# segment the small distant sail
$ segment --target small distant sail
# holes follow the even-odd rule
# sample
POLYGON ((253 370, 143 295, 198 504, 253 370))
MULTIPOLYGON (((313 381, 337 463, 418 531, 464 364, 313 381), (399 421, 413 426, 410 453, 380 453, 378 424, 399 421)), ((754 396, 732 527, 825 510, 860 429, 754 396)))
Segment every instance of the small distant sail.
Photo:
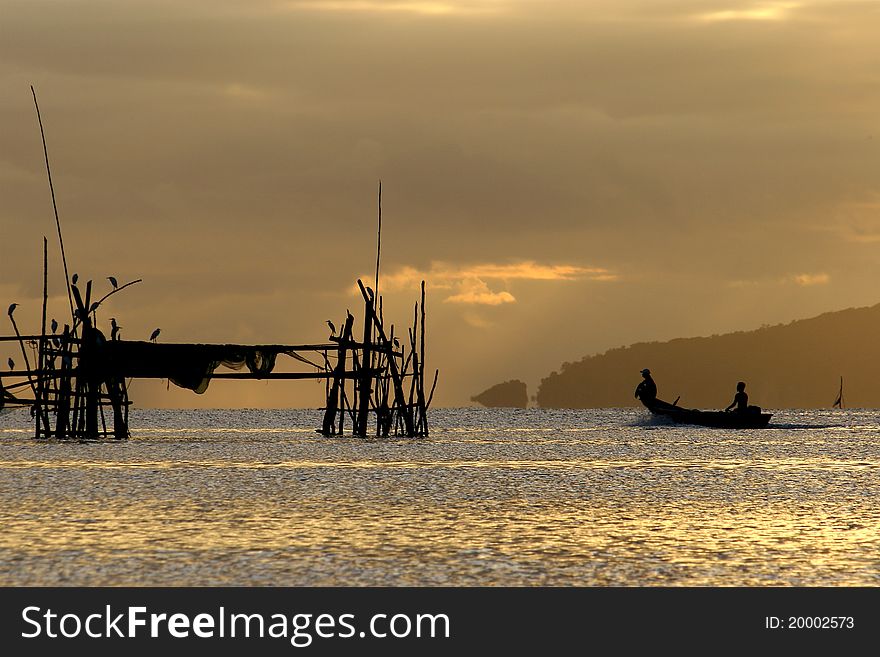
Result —
POLYGON ((840 379, 840 384, 839 393, 835 401, 832 406, 832 408, 837 408, 842 409, 844 408, 843 391, 843 380, 842 375, 840 379))

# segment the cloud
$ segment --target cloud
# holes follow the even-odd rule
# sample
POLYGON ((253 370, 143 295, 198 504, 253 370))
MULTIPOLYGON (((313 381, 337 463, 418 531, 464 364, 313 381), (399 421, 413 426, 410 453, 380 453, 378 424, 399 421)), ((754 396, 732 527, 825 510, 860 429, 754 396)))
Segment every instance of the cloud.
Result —
POLYGON ((728 287, 733 288, 750 288, 766 286, 782 286, 794 284, 803 287, 809 287, 830 284, 830 277, 827 273, 821 272, 816 273, 806 273, 792 274, 778 278, 773 279, 755 280, 737 280, 728 282, 728 287))
POLYGON ((283 4, 289 8, 334 12, 389 13, 405 13, 426 16, 439 16, 494 13, 501 9, 499 0, 481 0, 466 2, 457 1, 415 0, 291 0, 283 4))
POLYGON ((792 281, 798 285, 803 286, 807 286, 824 285, 829 283, 830 277, 825 273, 817 273, 815 274, 803 273, 792 276, 792 281))
POLYGON ((565 264, 548 265, 529 261, 508 264, 486 263, 458 266, 443 262, 434 262, 428 270, 421 270, 407 265, 382 276, 381 283, 383 290, 393 291, 415 289, 423 279, 434 289, 448 290, 452 293, 443 302, 461 304, 497 306, 516 302, 516 298, 507 290, 494 291, 489 287, 489 281, 509 282, 514 280, 535 281, 571 281, 584 279, 605 282, 617 280, 618 276, 605 268, 580 266, 565 264))
POLYGON ((428 280, 433 288, 449 288, 459 281, 471 279, 567 281, 586 278, 594 280, 615 280, 617 276, 605 268, 570 265, 544 265, 529 260, 516 263, 506 264, 485 263, 463 266, 457 266, 444 262, 433 262, 428 270, 421 270, 406 266, 382 277, 383 286, 387 289, 402 289, 417 286, 421 280, 428 280))
POLYGON ((743 9, 736 9, 720 10, 698 14, 696 18, 703 21, 710 22, 741 21, 776 21, 785 19, 793 9, 800 7, 800 3, 792 2, 763 2, 754 4, 750 7, 743 9))
POLYGON ((590 268, 568 265, 541 265, 531 261, 520 262, 520 263, 503 265, 493 264, 486 264, 476 265, 463 270, 464 274, 480 278, 501 279, 507 280, 514 279, 539 280, 572 280, 590 275, 608 276, 609 272, 602 268, 590 268))
POLYGON ((462 281, 459 284, 460 292, 446 298, 443 302, 476 305, 485 305, 494 306, 516 302, 515 296, 506 291, 496 292, 492 292, 484 281, 475 278, 462 281))

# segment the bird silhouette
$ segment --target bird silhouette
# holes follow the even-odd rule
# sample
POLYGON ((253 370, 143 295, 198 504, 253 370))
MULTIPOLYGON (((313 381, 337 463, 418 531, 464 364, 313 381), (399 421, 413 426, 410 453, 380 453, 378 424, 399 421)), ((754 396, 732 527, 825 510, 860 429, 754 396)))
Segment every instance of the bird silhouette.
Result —
POLYGON ((398 339, 398 338, 395 337, 393 340, 393 344, 397 347, 399 348, 400 347, 400 343, 398 339))
POLYGON ((160 328, 156 328, 152 333, 150 337, 150 342, 155 342, 160 333, 160 328))
POLYGON ((78 280, 78 274, 76 273, 75 272, 71 278, 71 284, 76 285, 76 284, 78 280))
POLYGON ((58 327, 58 323, 54 317, 51 321, 51 329, 53 334, 56 333, 58 327))
POLYGON ((331 331, 331 336, 335 336, 336 332, 336 328, 332 322, 333 321, 327 320, 326 324, 327 323, 331 331))
POLYGON ((15 366, 15 364, 12 358, 10 357, 7 362, 9 362, 8 363, 10 370, 14 370, 15 366))
POLYGON ((12 316, 15 310, 18 305, 17 303, 12 303, 9 307, 7 312, 9 317, 13 317, 12 316))
POLYGON ((117 340, 118 338, 119 331, 121 327, 119 327, 115 318, 111 318, 111 340, 117 340))
POLYGON ((114 290, 118 289, 118 283, 116 278, 112 276, 108 276, 110 277, 107 277, 112 286, 114 290))
POLYGON ((92 303, 90 308, 89 310, 89 314, 90 314, 94 313, 99 306, 99 302, 95 302, 93 303, 92 303))

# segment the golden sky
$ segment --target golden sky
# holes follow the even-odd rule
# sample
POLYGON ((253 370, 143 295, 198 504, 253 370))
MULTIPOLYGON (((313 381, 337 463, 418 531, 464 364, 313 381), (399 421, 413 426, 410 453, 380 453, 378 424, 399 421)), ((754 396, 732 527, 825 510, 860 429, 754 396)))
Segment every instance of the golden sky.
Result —
MULTIPOLYGON (((0 0, 0 303, 18 302, 18 323, 38 329, 41 237, 50 237, 53 307, 60 318, 66 304, 42 152, 29 86, 39 94, 71 271, 106 287, 106 276, 145 281, 118 296, 104 314, 118 318, 124 339, 145 339, 158 326, 165 342, 311 342, 327 338, 326 318, 339 325, 347 307, 361 315, 353 281, 374 276, 376 181, 383 179, 383 279, 387 313, 400 327, 409 320, 422 276, 428 280, 428 367, 442 369, 436 402, 458 406, 489 385, 512 378, 524 379, 533 395, 539 379, 566 361, 628 343, 747 329, 880 300, 880 3, 874 1, 608 0, 0 0)), ((141 381, 131 391, 136 403, 157 406, 319 406, 323 387, 309 382, 215 383, 203 397, 141 381)), ((15 352, 0 346, 0 363, 15 352)))

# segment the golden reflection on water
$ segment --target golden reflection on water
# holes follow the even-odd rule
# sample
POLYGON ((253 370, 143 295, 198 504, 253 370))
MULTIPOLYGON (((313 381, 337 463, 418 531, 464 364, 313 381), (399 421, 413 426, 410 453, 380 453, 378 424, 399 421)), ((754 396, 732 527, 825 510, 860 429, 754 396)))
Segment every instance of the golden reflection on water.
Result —
POLYGON ((539 469, 668 468, 797 470, 872 469, 880 468, 880 463, 861 460, 836 460, 824 458, 802 459, 782 459, 745 461, 727 460, 704 460, 678 461, 661 459, 645 460, 499 460, 374 461, 368 460, 334 461, 321 460, 247 461, 212 460, 116 461, 58 460, 48 461, 0 461, 0 468, 8 469, 63 468, 92 469, 132 469, 143 468, 153 470, 180 468, 241 469, 307 469, 318 468, 337 469, 346 468, 369 469, 448 469, 469 468, 511 469, 539 469))
MULTIPOLYGON (((635 424, 631 416, 569 416, 570 427, 521 426, 522 417, 495 431, 443 431, 428 441, 328 441, 293 435, 289 422, 279 431, 222 431, 216 426, 198 430, 158 427, 123 444, 42 444, 19 436, 0 439, 0 577, 1 584, 176 585, 726 585, 880 586, 879 434, 865 416, 857 418, 860 429, 794 428, 765 434, 703 431, 635 424), (602 427, 580 431, 578 422, 602 427)), ((270 415, 249 416, 249 425, 262 421, 272 430, 270 415)), ((488 416, 502 426, 506 416, 488 416)))
POLYGON ((31 570, 25 578, 9 571, 9 561, 3 568, 4 579, 23 581, 55 580, 50 564, 88 556, 91 583, 103 585, 174 584, 182 577, 192 584, 242 583, 303 585, 498 584, 540 585, 821 585, 833 577, 835 585, 877 585, 880 581, 876 552, 876 516, 870 525, 847 525, 832 509, 794 508, 781 502, 764 505, 664 504, 662 510, 576 504, 557 512, 525 503, 463 505, 397 504, 383 508, 346 499, 329 513, 324 500, 302 500, 294 504, 223 504, 217 505, 137 502, 115 510, 86 505, 77 509, 23 505, 16 518, 5 518, 0 550, 21 555, 20 563, 31 570), (247 567, 245 572, 230 571, 236 563, 247 567))

